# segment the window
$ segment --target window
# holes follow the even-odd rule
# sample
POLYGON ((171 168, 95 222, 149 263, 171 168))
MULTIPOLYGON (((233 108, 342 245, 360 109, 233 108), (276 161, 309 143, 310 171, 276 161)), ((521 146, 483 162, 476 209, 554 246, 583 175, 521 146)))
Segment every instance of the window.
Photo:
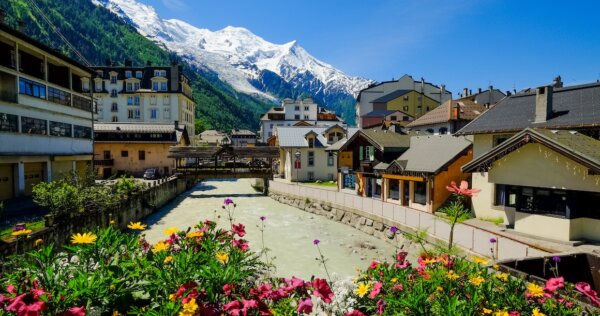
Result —
POLYGON ((92 132, 92 128, 91 127, 87 127, 75 125, 74 128, 74 137, 77 138, 82 138, 91 139, 92 132))
POLYGON ((33 118, 25 117, 21 117, 21 131, 22 133, 33 134, 46 135, 47 133, 47 121, 33 118))
POLYGON ((118 106, 116 102, 114 102, 113 104, 112 102, 111 108, 111 112, 118 112, 118 106))
POLYGON ((133 113, 133 109, 128 109, 128 119, 133 119, 134 115, 133 113))
POLYGON ((309 115, 304 115, 304 120, 309 120, 309 115))
POLYGON ((143 76, 142 71, 136 71, 136 78, 141 79, 143 76))
POLYGON ((118 122, 118 117, 117 116, 113 116, 111 121, 114 122, 118 122))
POLYGON ((170 96, 167 95, 163 97, 163 105, 169 105, 170 103, 170 96))
POLYGON ((166 119, 170 119, 170 109, 168 108, 164 108, 163 113, 163 118, 166 119))
POLYGON ((19 116, 10 114, 0 113, 0 132, 18 132, 18 117, 19 116))
POLYGON ((407 106, 403 106, 403 111, 408 111, 409 107, 407 106))
POLYGON ((156 96, 152 95, 150 98, 150 104, 152 105, 156 105, 156 96))
POLYGON ((112 84, 116 84, 117 82, 117 76, 115 75, 111 75, 110 79, 111 83, 112 84))
POLYGON ((390 199, 399 201, 400 199, 400 180, 393 179, 389 179, 388 182, 388 198, 390 199))
POLYGON ((98 81, 95 82, 95 88, 96 92, 98 92, 102 91, 102 82, 98 80, 98 81))
POLYGON ((375 159, 375 148, 372 146, 360 146, 359 149, 359 160, 364 161, 362 160, 374 161, 375 159))
POLYGON ((33 81, 22 78, 20 78, 19 83, 19 93, 22 94, 44 99, 46 98, 46 88, 44 85, 37 83, 33 81))
POLYGON ((134 109, 134 119, 138 119, 139 120, 141 115, 139 114, 141 114, 140 109, 134 109))
POLYGON ((328 143, 330 144, 334 142, 334 134, 332 133, 331 132, 328 136, 328 143))
POLYGON ((309 111, 309 106, 304 106, 304 111, 309 111))
POLYGON ((111 92, 111 97, 113 97, 113 98, 117 97, 117 91, 116 89, 112 89, 111 92))
POLYGON ((167 91, 167 82, 161 82, 161 91, 167 91))
POLYGON ((70 124, 63 123, 50 121, 49 125, 50 129, 49 134, 53 136, 71 137, 72 133, 71 128, 72 130, 72 125, 70 124))
POLYGON ((133 83, 131 82, 127 82, 126 85, 126 91, 133 91, 133 83))
POLYGON ((448 133, 448 129, 446 127, 442 127, 440 128, 439 129, 439 134, 446 134, 448 133))
POLYGON ((414 198, 413 202, 416 203, 424 205, 426 204, 426 197, 427 183, 425 182, 416 182, 415 180, 414 185, 414 198))
POLYGON ((426 111, 429 111, 430 109, 430 107, 428 105, 426 108, 426 111))
POLYGON ((125 157, 124 158, 128 157, 128 151, 121 151, 121 157, 125 157))
POLYGON ((330 166, 334 166, 334 153, 332 152, 328 152, 327 165, 330 166))
POLYGON ((300 120, 300 115, 297 114, 294 116, 295 120, 300 120))
POLYGON ((134 91, 138 91, 140 88, 140 83, 138 82, 134 82, 134 91))
POLYGON ((402 98, 406 101, 410 100, 409 99, 409 96, 405 96, 402 98))
POLYGON ((152 87, 153 87, 153 91, 158 91, 159 89, 159 83, 157 82, 153 82, 152 87))
POLYGON ((407 116, 403 116, 403 121, 409 121, 409 117, 407 116))
POLYGON ((397 121, 397 116, 391 116, 390 119, 392 121, 397 121))
POLYGON ((294 110, 296 111, 300 111, 300 106, 295 106, 294 110))
POLYGON ((161 76, 161 74, 160 70, 155 70, 154 72, 154 76, 157 77, 161 76))
POLYGON ((513 207, 516 207, 516 201, 518 192, 516 186, 512 186, 500 184, 495 184, 495 194, 494 205, 513 207))
POLYGON ((151 109, 150 112, 150 118, 153 119, 157 119, 158 113, 158 109, 151 109))
POLYGON ((308 174, 308 180, 310 181, 314 181, 314 172, 310 171, 306 174, 308 174))
POLYGON ((106 160, 110 159, 111 155, 110 151, 106 150, 104 151, 103 152, 103 158, 106 160))
POLYGON ((134 105, 140 105, 140 96, 135 96, 134 99, 134 105))
POLYGON ((139 151, 138 154, 138 159, 141 160, 145 160, 145 151, 141 150, 143 151, 139 151))
POLYGON ((62 90, 57 89, 52 87, 48 87, 48 101, 67 106, 71 106, 71 94, 62 90))
POLYGON ((315 138, 313 137, 309 137, 308 140, 308 147, 310 148, 314 148, 315 140, 315 138))
POLYGON ((342 184, 343 188, 350 189, 355 189, 355 184, 356 178, 354 174, 343 174, 343 179, 342 184))
POLYGON ((426 132, 432 134, 434 133, 434 130, 431 128, 427 129, 426 128, 426 132))
POLYGON ((130 71, 125 71, 125 78, 131 78, 132 74, 132 72, 130 71))
POLYGON ((512 135, 508 134, 510 135, 503 134, 505 135, 494 135, 493 138, 493 147, 495 147, 499 145, 510 138, 512 135))
POLYGON ((127 99, 127 105, 133 105, 133 96, 128 96, 127 99))
POLYGON ((308 154, 308 161, 307 165, 310 166, 314 166, 314 163, 315 155, 313 151, 309 151, 308 154))

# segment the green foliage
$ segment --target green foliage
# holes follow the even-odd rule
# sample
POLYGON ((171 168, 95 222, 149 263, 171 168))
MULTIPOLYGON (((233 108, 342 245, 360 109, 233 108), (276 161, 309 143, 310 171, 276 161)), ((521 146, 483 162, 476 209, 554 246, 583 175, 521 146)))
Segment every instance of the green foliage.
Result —
POLYGON ((448 247, 448 251, 452 250, 453 246, 454 228, 456 224, 461 222, 467 219, 471 218, 471 209, 464 207, 464 201, 465 197, 461 195, 455 195, 455 200, 451 201, 449 205, 438 211, 447 215, 447 219, 450 224, 450 229, 448 247))
POLYGON ((135 178, 123 175, 122 177, 115 181, 114 185, 112 186, 113 192, 119 196, 127 197, 132 195, 142 190, 142 187, 139 182, 136 181, 135 178))
POLYGON ((47 208, 49 211, 50 215, 56 216, 78 212, 83 210, 83 197, 80 193, 80 189, 65 179, 48 182, 41 182, 35 185, 32 190, 33 194, 33 201, 40 206, 47 208))
POLYGON ((504 219, 501 217, 482 217, 481 220, 486 221, 492 223, 496 225, 500 225, 504 223, 504 219))
MULTIPOLYGON (((95 6, 90 0, 73 0, 69 1, 53 0, 36 0, 37 5, 60 31, 85 57, 93 65, 105 65, 108 59, 118 64, 126 59, 132 60, 134 64, 143 65, 148 61, 155 65, 170 65, 171 60, 178 59, 174 54, 163 49, 141 35, 132 27, 105 8, 95 6)), ((194 98, 197 104, 196 117, 204 120, 209 127, 221 130, 236 128, 257 129, 259 115, 267 110, 272 104, 234 91, 229 85, 219 80, 215 74, 204 71, 182 61, 184 73, 190 78, 194 98)), ((38 14, 25 0, 0 1, 0 8, 6 11, 8 25, 16 26, 18 18, 26 22, 26 34, 71 57, 76 57, 38 14)))

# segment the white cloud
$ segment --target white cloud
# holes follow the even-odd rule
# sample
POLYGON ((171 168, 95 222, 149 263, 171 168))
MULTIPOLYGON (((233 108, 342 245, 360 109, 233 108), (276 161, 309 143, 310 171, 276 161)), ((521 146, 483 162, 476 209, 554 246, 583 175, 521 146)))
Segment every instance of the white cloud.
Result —
POLYGON ((182 10, 188 8, 188 5, 182 0, 161 0, 164 6, 171 10, 176 11, 182 10))

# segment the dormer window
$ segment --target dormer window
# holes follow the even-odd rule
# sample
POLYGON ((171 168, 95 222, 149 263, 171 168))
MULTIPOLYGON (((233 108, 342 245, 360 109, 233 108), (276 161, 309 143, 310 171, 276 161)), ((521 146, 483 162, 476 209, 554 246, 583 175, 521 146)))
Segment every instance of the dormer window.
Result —
POLYGON ((309 137, 308 140, 308 147, 310 148, 314 148, 315 141, 314 137, 309 137))
POLYGON ((142 71, 136 71, 136 78, 141 79, 142 79, 143 75, 142 71))
POLYGON ((132 72, 130 71, 125 71, 125 78, 131 78, 132 76, 132 72))

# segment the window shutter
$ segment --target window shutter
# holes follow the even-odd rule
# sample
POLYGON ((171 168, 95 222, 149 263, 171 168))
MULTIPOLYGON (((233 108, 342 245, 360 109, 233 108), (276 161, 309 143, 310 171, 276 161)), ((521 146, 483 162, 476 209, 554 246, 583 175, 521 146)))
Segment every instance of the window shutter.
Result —
POLYGON ((363 146, 360 146, 359 149, 359 160, 362 161, 364 157, 363 148, 363 146))

